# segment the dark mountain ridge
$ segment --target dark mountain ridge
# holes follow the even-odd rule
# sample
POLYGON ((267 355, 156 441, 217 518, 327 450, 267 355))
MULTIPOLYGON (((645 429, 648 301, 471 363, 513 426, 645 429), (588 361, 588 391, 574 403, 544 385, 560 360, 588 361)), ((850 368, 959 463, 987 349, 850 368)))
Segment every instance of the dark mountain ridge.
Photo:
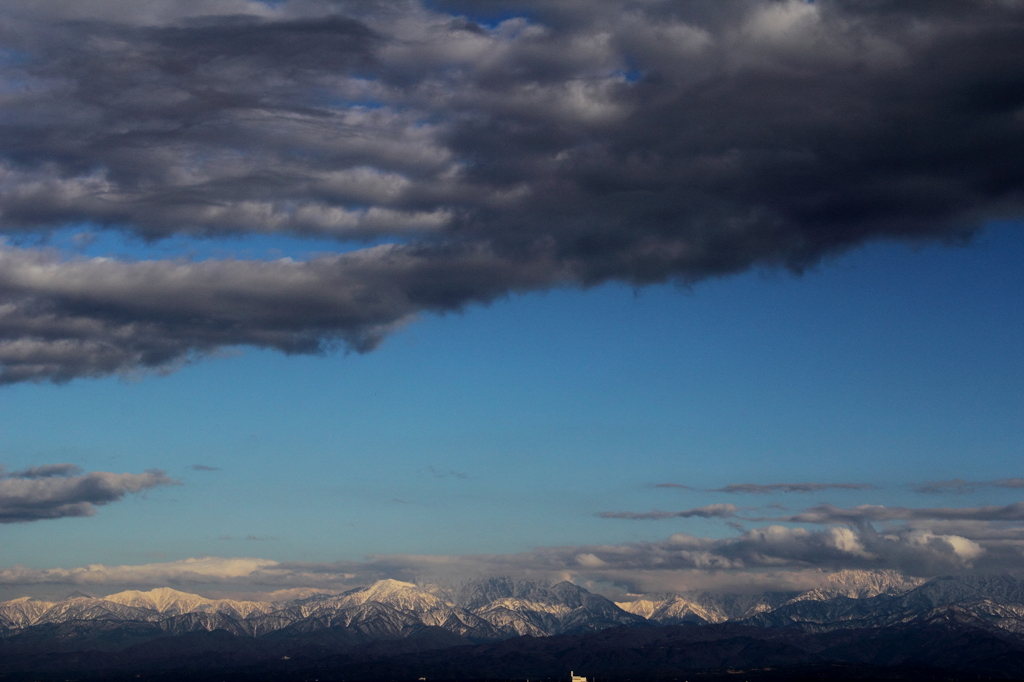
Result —
POLYGON ((295 680, 402 680, 565 679, 570 669, 600 680, 713 679, 749 680, 838 679, 1024 679, 1024 639, 1017 635, 941 616, 932 617, 886 628, 810 633, 791 628, 765 628, 735 624, 621 627, 590 634, 514 638, 489 644, 459 645, 448 632, 429 627, 403 640, 369 642, 327 641, 322 637, 330 631, 317 631, 317 639, 297 638, 262 640, 216 631, 164 637, 116 651, 88 650, 29 654, 0 647, 0 680, 64 680, 71 670, 79 680, 295 680))

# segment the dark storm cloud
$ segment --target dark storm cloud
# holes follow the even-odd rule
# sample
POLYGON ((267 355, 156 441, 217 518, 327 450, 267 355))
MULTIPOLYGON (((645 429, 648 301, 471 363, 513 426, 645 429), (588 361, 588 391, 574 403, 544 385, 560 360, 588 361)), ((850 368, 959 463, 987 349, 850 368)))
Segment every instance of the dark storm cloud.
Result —
POLYGON ((318 352, 338 344, 365 351, 416 313, 452 311, 514 292, 617 280, 635 285, 672 280, 686 283, 756 267, 801 268, 872 239, 955 240, 974 233, 986 220, 1024 213, 1024 5, 990 0, 947 2, 744 0, 729 3, 613 0, 496 3, 474 22, 479 3, 422 6, 411 0, 345 3, 298 0, 271 5, 241 1, 87 0, 77 3, 7 3, 0 11, 0 231, 39 234, 76 220, 153 239, 174 235, 278 233, 401 243, 307 262, 126 262, 72 259, 8 246, 0 257, 0 362, 3 381, 60 380, 140 369, 165 370, 223 346, 250 345, 297 353, 318 352))
POLYGON ((50 465, 28 470, 45 472, 40 474, 0 480, 0 523, 14 523, 71 517, 90 516, 96 513, 95 507, 121 500, 126 494, 135 493, 159 486, 172 485, 178 483, 161 471, 153 470, 140 474, 93 472, 82 475, 73 475, 78 468, 70 465, 50 465), (61 469, 61 473, 44 473, 52 467, 61 469))
POLYGON ((730 504, 712 504, 701 507, 683 511, 670 512, 657 510, 645 513, 629 512, 601 512, 597 514, 600 518, 639 520, 656 520, 672 518, 727 518, 734 517, 739 510, 737 506, 730 504))
POLYGON ((858 484, 840 483, 836 484, 816 483, 797 483, 793 484, 731 484, 711 491, 715 492, 757 494, 786 493, 796 492, 803 493, 815 492, 833 489, 856 490, 870 489, 875 487, 869 484, 858 484))
POLYGON ((274 348, 289 353, 321 352, 339 341, 358 350, 371 350, 387 332, 420 311, 444 312, 457 309, 470 301, 486 302, 509 291, 520 291, 556 284, 561 265, 539 256, 530 261, 504 258, 484 248, 425 248, 383 246, 337 256, 327 256, 310 261, 164 261, 118 262, 102 259, 63 261, 46 252, 0 249, 0 383, 47 378, 57 381, 144 368, 164 369, 218 347, 242 344, 274 348))

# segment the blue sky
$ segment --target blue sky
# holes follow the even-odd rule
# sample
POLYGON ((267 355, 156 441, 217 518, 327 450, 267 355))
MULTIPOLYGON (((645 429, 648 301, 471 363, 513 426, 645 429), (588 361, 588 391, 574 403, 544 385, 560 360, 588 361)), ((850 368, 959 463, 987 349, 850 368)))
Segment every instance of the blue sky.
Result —
POLYGON ((985 490, 966 499, 909 492, 908 486, 931 480, 1017 477, 1024 436, 1024 272, 1024 236, 1018 224, 994 224, 967 246, 875 244, 829 260, 801 275, 762 270, 689 287, 660 286, 634 290, 620 285, 515 296, 459 314, 422 317, 367 355, 292 356, 244 349, 187 366, 170 375, 8 386, 0 394, 5 423, 0 448, 10 469, 59 460, 100 471, 165 470, 183 483, 103 507, 96 517, 4 526, 6 554, 29 566, 143 563, 202 555, 252 555, 281 560, 329 561, 379 553, 502 554, 536 546, 651 540, 680 530, 717 537, 733 532, 720 521, 693 519, 635 522, 596 518, 597 511, 681 510, 717 502, 808 506, 826 499, 840 506, 867 503, 930 506, 951 503, 1009 503, 1017 492, 985 490), (747 496, 649 487, 668 482, 710 489, 733 483, 805 482, 872 483, 878 490, 747 496), (195 463, 220 470, 193 471, 195 463))
POLYGON ((1024 557, 1024 268, 1024 8, 1016 4, 738 0, 727 2, 502 0, 482 16, 471 2, 82 0, 76 3, 10 3, 2 8, 0 76, 0 596, 174 586, 209 594, 263 594, 289 588, 346 589, 381 578, 449 581, 496 574, 571 580, 610 592, 808 586, 836 569, 893 569, 917 576, 1016 570, 1024 557))

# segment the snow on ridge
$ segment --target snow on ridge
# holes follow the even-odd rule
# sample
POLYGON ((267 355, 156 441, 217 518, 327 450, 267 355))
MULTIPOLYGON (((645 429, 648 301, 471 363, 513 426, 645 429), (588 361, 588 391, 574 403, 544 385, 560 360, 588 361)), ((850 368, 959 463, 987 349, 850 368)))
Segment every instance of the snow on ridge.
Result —
POLYGON ((264 614, 277 610, 278 606, 268 602, 240 601, 225 599, 208 599, 196 594, 182 592, 166 587, 160 587, 146 592, 131 590, 109 595, 103 600, 137 608, 148 608, 162 614, 175 615, 206 612, 217 613, 226 613, 244 618, 254 614, 264 614))
POLYGON ((712 623, 756 617, 767 623, 786 618, 828 622, 843 606, 841 598, 873 601, 916 613, 918 608, 957 603, 981 604, 985 598, 995 600, 983 609, 989 618, 1012 623, 1024 631, 1024 584, 1010 577, 917 579, 891 571, 838 571, 822 575, 817 589, 802 592, 775 592, 758 594, 694 593, 649 595, 630 595, 636 599, 617 603, 574 585, 492 579, 455 590, 394 580, 383 580, 338 594, 326 594, 280 602, 243 601, 212 599, 166 587, 146 591, 128 590, 100 598, 77 596, 54 602, 20 598, 0 603, 0 630, 18 630, 40 624, 79 621, 128 621, 158 623, 174 632, 216 628, 256 636, 291 626, 313 629, 334 625, 358 627, 397 635, 418 624, 440 627, 455 633, 484 640, 520 635, 540 636, 597 630, 616 624, 635 624, 647 620, 661 624, 712 623))
POLYGON ((616 602, 616 606, 628 612, 659 623, 667 623, 699 621, 710 623, 715 623, 727 620, 726 615, 719 610, 685 599, 678 595, 672 595, 662 600, 642 598, 631 602, 616 602))
POLYGON ((899 596, 914 589, 927 582, 927 579, 908 577, 895 570, 876 570, 872 571, 856 570, 843 570, 828 574, 824 585, 816 589, 807 591, 793 598, 790 602, 805 601, 823 601, 839 597, 862 599, 883 595, 899 596))

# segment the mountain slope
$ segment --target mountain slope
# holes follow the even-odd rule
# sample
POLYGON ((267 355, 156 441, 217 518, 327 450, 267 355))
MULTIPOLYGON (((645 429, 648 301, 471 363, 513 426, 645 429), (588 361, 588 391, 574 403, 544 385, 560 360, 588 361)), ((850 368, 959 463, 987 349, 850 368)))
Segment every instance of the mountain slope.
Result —
POLYGON ((1009 575, 987 576, 939 577, 898 595, 882 594, 862 599, 841 596, 830 599, 794 599, 770 611, 754 615, 743 622, 764 627, 789 627, 798 626, 808 630, 822 631, 839 628, 876 628, 914 621, 937 611, 945 612, 954 607, 959 612, 1009 632, 1024 632, 1024 582, 1009 575))
POLYGON ((279 680, 480 679, 564 679, 570 669, 596 679, 649 679, 752 680, 927 679, 932 680, 1021 679, 1024 675, 1024 639, 962 618, 937 616, 887 628, 810 633, 795 629, 767 629, 731 624, 610 629, 595 633, 538 638, 524 637, 466 647, 457 636, 428 627, 403 640, 387 642, 362 642, 333 630, 321 630, 299 636, 256 640, 220 632, 197 632, 175 637, 145 639, 145 633, 109 630, 103 637, 134 637, 132 645, 116 651, 101 645, 88 652, 68 648, 45 656, 22 641, 28 634, 0 640, 0 677, 6 680, 50 679, 109 680, 251 680, 279 680))
POLYGON ((672 595, 663 599, 641 599, 630 602, 617 602, 616 605, 629 612, 660 624, 669 625, 685 623, 693 623, 698 624, 723 622, 727 618, 718 610, 711 610, 677 595, 672 595))
POLYGON ((214 600, 164 587, 151 590, 147 592, 135 591, 126 591, 103 597, 104 600, 132 607, 150 609, 162 614, 173 615, 200 612, 227 614, 239 618, 244 618, 256 613, 265 614, 276 610, 280 607, 268 602, 240 601, 222 599, 214 600))
POLYGON ((453 601, 499 628, 512 631, 517 634, 534 636, 586 632, 622 625, 633 625, 643 623, 645 619, 622 609, 613 602, 569 582, 551 583, 540 581, 515 580, 508 578, 492 578, 464 583, 450 593, 453 601))

